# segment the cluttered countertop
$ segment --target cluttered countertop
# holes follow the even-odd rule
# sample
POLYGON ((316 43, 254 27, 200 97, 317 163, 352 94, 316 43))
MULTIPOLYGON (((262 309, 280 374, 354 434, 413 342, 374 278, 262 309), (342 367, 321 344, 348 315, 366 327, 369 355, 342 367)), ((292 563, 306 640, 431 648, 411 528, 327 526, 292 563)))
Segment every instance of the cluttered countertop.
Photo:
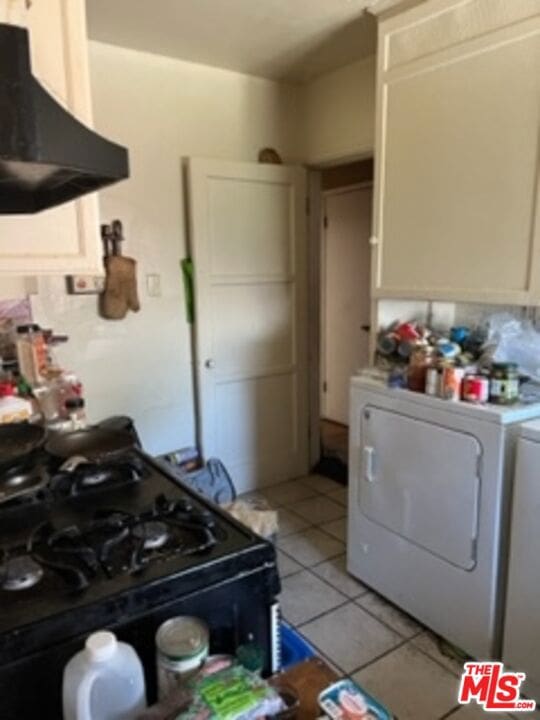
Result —
POLYGON ((458 413, 461 406, 466 404, 468 416, 501 424, 523 421, 538 415, 531 407, 540 400, 540 334, 531 323, 505 313, 489 316, 486 321, 470 327, 463 325, 446 328, 433 328, 419 321, 395 322, 379 331, 377 338, 375 367, 361 371, 351 382, 372 384, 374 390, 382 385, 393 388, 398 394, 414 401, 414 393, 422 397, 422 402, 436 408, 451 402, 458 413))

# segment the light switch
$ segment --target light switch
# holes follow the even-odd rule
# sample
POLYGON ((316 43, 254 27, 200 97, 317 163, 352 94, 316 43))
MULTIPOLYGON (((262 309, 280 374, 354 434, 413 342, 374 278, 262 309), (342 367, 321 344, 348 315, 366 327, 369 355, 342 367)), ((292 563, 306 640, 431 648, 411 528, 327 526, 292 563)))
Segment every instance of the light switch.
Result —
POLYGON ((159 274, 147 274, 146 277, 147 295, 150 297, 161 297, 161 278, 159 274))

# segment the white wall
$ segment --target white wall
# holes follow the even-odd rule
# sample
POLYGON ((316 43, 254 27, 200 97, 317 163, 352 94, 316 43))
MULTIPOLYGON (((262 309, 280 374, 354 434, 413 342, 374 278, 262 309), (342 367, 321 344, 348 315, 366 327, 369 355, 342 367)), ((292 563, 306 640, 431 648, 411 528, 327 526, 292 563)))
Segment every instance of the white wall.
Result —
POLYGON ((286 161, 299 160, 297 133, 299 113, 296 88, 230 72, 92 42, 90 47, 95 126, 101 132, 130 148, 131 178, 101 193, 101 217, 104 222, 117 217, 123 221, 127 240, 125 252, 137 258, 142 309, 139 314, 131 314, 123 321, 104 321, 97 317, 95 297, 67 297, 62 278, 39 279, 40 294, 34 298, 35 316, 40 323, 70 335, 70 343, 59 351, 63 363, 79 373, 85 384, 89 414, 94 421, 111 414, 126 413, 135 418, 146 448, 155 454, 194 443, 195 435, 189 327, 186 322, 182 282, 179 262, 186 254, 180 158, 192 155, 255 161, 258 149, 266 145, 276 147, 286 161), (144 277, 148 272, 161 274, 162 298, 148 298, 145 293, 144 277))
POLYGON ((375 57, 371 56, 320 76, 303 87, 301 91, 304 119, 304 152, 306 160, 311 164, 318 164, 372 154, 374 146, 375 104, 375 57))

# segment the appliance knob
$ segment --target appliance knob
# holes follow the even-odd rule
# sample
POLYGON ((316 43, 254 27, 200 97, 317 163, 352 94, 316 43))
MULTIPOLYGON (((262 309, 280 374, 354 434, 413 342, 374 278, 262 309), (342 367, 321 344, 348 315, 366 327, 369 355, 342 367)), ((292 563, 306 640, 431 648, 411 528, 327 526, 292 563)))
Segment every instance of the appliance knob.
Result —
POLYGON ((215 367, 215 360, 211 359, 207 359, 205 362, 205 367, 209 369, 214 369, 215 367))

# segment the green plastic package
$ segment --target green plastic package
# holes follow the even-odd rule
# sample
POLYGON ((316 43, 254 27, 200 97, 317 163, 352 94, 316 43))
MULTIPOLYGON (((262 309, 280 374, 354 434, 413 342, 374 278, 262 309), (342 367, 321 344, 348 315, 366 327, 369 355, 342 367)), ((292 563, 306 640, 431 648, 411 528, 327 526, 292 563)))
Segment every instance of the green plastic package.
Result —
POLYGON ((234 665, 198 681, 194 688, 194 698, 190 709, 177 716, 176 720, 254 720, 262 716, 273 715, 285 708, 278 693, 259 676, 238 665, 234 665))

